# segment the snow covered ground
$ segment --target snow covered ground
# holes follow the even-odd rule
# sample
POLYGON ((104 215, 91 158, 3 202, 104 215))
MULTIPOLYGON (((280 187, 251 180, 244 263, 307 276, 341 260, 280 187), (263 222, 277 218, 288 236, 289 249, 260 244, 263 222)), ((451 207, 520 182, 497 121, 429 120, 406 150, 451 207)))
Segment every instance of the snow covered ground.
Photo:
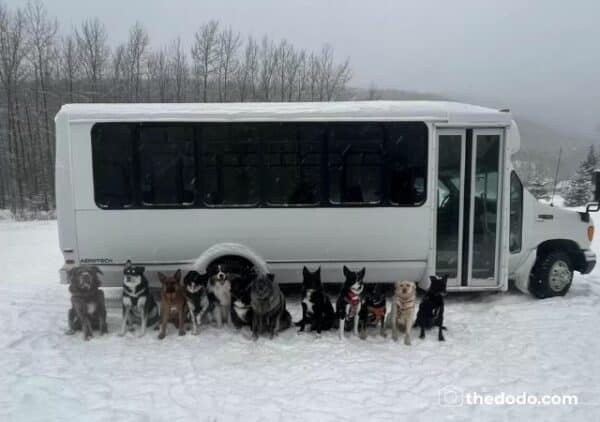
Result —
MULTIPOLYGON (((404 416, 415 420, 498 420, 532 418, 545 421, 572 420, 591 421, 600 419, 600 269, 586 277, 577 276, 567 297, 539 301, 520 293, 451 295, 446 302, 447 341, 440 344, 432 333, 423 341, 416 338, 411 347, 372 335, 367 341, 351 338, 341 343, 333 332, 319 338, 289 330, 274 340, 262 339, 254 343, 236 331, 207 328, 198 336, 177 337, 173 329, 162 343, 152 333, 141 339, 130 335, 122 339, 115 334, 121 318, 115 291, 109 305, 109 335, 84 342, 80 336, 64 336, 69 298, 66 286, 58 284, 57 270, 61 264, 55 221, 17 222, 0 221, 0 421, 64 420, 121 421, 201 420, 389 420, 404 416), (456 398, 452 392, 486 394, 577 395, 579 405, 469 405, 449 406, 456 398), (440 391, 449 393, 440 403, 440 391)), ((295 320, 300 316, 299 301, 292 298, 290 307, 295 320)))

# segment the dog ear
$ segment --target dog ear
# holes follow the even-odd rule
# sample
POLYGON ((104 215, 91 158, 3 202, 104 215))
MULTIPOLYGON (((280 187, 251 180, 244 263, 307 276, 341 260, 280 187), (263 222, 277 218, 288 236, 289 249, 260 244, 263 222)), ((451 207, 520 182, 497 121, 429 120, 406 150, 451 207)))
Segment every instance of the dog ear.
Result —
POLYGON ((396 281, 394 284, 395 290, 399 290, 401 286, 402 281, 401 283, 401 281, 396 281))
POLYGON ((319 275, 320 275, 321 271, 321 267, 320 265, 316 271, 316 274, 319 275))
POLYGON ((343 273, 346 278, 348 278, 351 272, 344 264, 343 269, 343 273))
POLYGON ((303 266, 303 277, 305 277, 305 278, 310 274, 309 271, 306 266, 303 266))
POLYGON ((125 269, 127 269, 131 268, 132 264, 131 260, 127 260, 125 264, 125 269))
POLYGON ((274 281, 274 277, 275 277, 273 273, 267 273, 267 278, 272 282, 274 281))
POLYGON ((366 272, 366 268, 364 266, 358 273, 358 279, 362 280, 364 277, 366 272))
POLYGON ((100 267, 94 266, 90 267, 90 269, 95 273, 103 275, 103 272, 98 268, 100 267))
POLYGON ((160 282, 163 284, 166 282, 167 278, 162 272, 158 272, 158 275, 157 273, 160 282))
POLYGON ((181 270, 179 269, 175 272, 174 277, 178 284, 179 282, 180 284, 181 278, 181 270))

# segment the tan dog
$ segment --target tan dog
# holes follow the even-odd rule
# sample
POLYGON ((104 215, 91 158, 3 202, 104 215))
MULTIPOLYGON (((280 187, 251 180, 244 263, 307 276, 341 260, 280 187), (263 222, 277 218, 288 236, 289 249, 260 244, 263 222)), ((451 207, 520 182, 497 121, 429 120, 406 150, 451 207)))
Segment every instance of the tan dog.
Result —
POLYGON ((399 337, 399 331, 402 327, 404 331, 404 342, 407 346, 411 344, 411 339, 410 335, 415 319, 416 285, 413 281, 397 281, 395 284, 395 290, 393 298, 391 311, 389 316, 392 329, 392 337, 396 342, 399 337))
POLYGON ((186 303, 184 288, 181 283, 181 270, 177 270, 173 276, 168 277, 160 272, 157 274, 162 285, 161 290, 160 317, 161 317, 160 332, 157 338, 162 339, 166 336, 166 329, 168 322, 172 321, 178 329, 179 336, 185 335, 184 318, 186 303))

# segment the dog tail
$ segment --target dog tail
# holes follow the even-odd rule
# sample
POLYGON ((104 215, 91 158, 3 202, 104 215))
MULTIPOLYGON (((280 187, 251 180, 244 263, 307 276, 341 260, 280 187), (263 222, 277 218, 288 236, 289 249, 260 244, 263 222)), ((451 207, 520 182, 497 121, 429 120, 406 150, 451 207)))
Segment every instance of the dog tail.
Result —
POLYGON ((290 313, 289 313, 286 308, 281 315, 280 318, 280 331, 282 331, 288 329, 292 324, 292 318, 290 313))

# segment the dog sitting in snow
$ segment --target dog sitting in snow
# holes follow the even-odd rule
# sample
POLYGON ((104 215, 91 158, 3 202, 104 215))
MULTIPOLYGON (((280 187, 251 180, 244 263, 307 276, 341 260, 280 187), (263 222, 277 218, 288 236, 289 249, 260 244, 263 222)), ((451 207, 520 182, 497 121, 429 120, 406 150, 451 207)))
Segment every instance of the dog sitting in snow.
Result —
POLYGON ((224 322, 229 325, 231 325, 231 282, 229 274, 223 265, 218 265, 214 268, 209 270, 211 274, 208 284, 209 299, 213 310, 213 316, 217 324, 217 328, 221 328, 224 322))
POLYGON ((442 277, 430 276, 431 283, 420 304, 417 315, 415 325, 420 327, 420 338, 425 338, 425 330, 437 326, 438 328, 438 341, 444 341, 443 330, 447 328, 443 326, 444 314, 444 299, 443 297, 446 293, 446 289, 448 274, 442 277))
POLYGON ((234 326, 238 329, 244 326, 251 326, 252 322, 253 314, 251 303, 251 294, 250 296, 251 283, 255 280, 256 276, 255 272, 251 269, 245 269, 237 276, 232 278, 231 283, 231 319, 234 326))
POLYGON ((67 276, 70 285, 69 290, 71 294, 71 302, 72 306, 68 313, 68 322, 69 328, 66 334, 72 335, 79 330, 83 331, 84 340, 88 340, 93 336, 92 329, 98 329, 101 335, 108 332, 106 318, 107 314, 106 310, 104 292, 99 288, 101 284, 99 276, 103 272, 95 266, 80 266, 72 269, 67 272, 67 276))
POLYGON ((145 335, 147 325, 154 328, 160 320, 158 307, 150 290, 149 283, 144 274, 145 267, 141 266, 135 266, 128 260, 125 265, 123 272, 122 301, 122 326, 119 335, 123 336, 128 329, 133 330, 133 325, 139 323, 141 327, 139 335, 141 336, 145 335))
POLYGON ((366 287, 366 292, 364 305, 361 309, 360 317, 361 329, 361 338, 366 339, 368 335, 368 327, 380 325, 380 332, 381 336, 386 337, 385 328, 386 304, 386 297, 383 287, 378 283, 373 284, 368 284, 366 287))
POLYGON ((353 321, 353 333, 358 336, 359 315, 364 302, 364 284, 365 268, 363 267, 360 271, 354 272, 343 266, 343 273, 346 279, 336 303, 336 313, 339 320, 339 335, 342 340, 345 328, 353 321))
POLYGON ((192 334, 196 335, 204 317, 210 309, 210 303, 208 298, 207 285, 209 277, 209 273, 201 274, 193 270, 188 272, 184 278, 184 289, 189 320, 192 322, 192 334))
POLYGON ((301 327, 298 332, 303 332, 306 324, 310 324, 310 330, 315 331, 320 335, 322 330, 328 330, 333 328, 335 320, 335 313, 331 302, 324 290, 321 280, 321 270, 320 266, 315 272, 310 272, 307 267, 303 267, 302 300, 302 319, 294 325, 301 327))
POLYGON ((168 323, 173 322, 178 329, 178 334, 181 336, 185 335, 184 318, 186 303, 184 289, 181 283, 181 270, 178 269, 173 276, 167 276, 160 272, 157 274, 161 283, 161 292, 160 315, 161 319, 160 330, 158 337, 160 339, 164 339, 168 323))
POLYGON ((404 329, 404 342, 407 346, 411 344, 411 332, 415 319, 416 285, 413 281, 397 281, 395 284, 395 290, 391 310, 389 316, 389 322, 391 326, 393 340, 397 341, 399 337, 399 331, 404 329))
POLYGON ((268 333, 271 339, 277 333, 290 327, 291 323, 291 316, 286 308, 286 300, 277 283, 274 278, 274 275, 270 273, 259 277, 252 282, 250 291, 252 311, 253 312, 252 333, 253 339, 257 339, 260 333, 268 333))

